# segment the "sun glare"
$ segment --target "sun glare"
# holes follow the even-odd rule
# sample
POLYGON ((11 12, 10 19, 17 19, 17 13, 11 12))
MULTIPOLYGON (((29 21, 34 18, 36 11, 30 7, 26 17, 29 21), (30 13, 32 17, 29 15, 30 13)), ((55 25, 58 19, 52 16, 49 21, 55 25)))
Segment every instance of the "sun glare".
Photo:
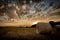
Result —
POLYGON ((33 22, 32 25, 37 24, 39 22, 37 21, 35 22, 33 22))

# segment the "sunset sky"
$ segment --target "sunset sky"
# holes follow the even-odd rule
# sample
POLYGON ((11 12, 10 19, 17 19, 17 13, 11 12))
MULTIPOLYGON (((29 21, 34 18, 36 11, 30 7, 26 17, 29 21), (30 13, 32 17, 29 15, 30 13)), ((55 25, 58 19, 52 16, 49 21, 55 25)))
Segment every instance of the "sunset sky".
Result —
POLYGON ((0 0, 0 26, 10 25, 16 25, 14 26, 19 25, 17 26, 24 25, 32 25, 33 23, 40 22, 47 22, 46 23, 52 20, 59 21, 60 19, 60 0, 10 0, 6 1, 4 0, 0 0), (46 20, 47 20, 48 21, 46 21, 46 20), (4 22, 4 25, 3 24, 4 22), (15 23, 16 24, 14 24, 14 23, 15 23))

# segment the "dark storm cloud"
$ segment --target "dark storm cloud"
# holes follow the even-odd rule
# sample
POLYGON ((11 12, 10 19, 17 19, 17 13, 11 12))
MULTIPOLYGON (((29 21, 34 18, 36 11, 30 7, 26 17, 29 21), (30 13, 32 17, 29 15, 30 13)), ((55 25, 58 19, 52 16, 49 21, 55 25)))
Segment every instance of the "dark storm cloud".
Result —
POLYGON ((60 0, 44 0, 47 4, 48 2, 50 6, 54 6, 53 5, 58 8, 60 8, 60 0))

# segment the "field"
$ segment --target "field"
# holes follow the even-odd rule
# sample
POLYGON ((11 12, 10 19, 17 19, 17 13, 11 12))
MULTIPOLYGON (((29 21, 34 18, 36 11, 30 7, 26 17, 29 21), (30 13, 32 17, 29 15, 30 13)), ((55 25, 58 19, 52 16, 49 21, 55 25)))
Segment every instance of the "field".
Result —
POLYGON ((36 32, 36 28, 25 28, 13 27, 14 28, 10 27, 12 28, 8 27, 10 28, 6 27, 8 28, 4 27, 6 28, 0 28, 0 39, 4 40, 2 39, 10 40, 14 40, 12 39, 16 40, 20 39, 19 40, 21 39, 22 40, 28 39, 26 40, 33 40, 31 39, 35 40, 40 39, 40 36, 43 37, 44 40, 44 38, 47 39, 45 38, 46 36, 45 37, 38 34, 36 32))
POLYGON ((4 40, 2 39, 10 40, 14 40, 12 39, 17 40, 19 39, 20 40, 20 39, 23 40, 27 39, 25 40, 55 40, 56 36, 58 38, 60 31, 56 30, 57 29, 52 29, 50 24, 48 23, 41 23, 37 24, 36 28, 35 26, 33 27, 0 27, 0 39, 4 40), (43 33, 45 34, 40 34, 43 33), (55 31, 54 32, 54 30, 55 30, 55 31))

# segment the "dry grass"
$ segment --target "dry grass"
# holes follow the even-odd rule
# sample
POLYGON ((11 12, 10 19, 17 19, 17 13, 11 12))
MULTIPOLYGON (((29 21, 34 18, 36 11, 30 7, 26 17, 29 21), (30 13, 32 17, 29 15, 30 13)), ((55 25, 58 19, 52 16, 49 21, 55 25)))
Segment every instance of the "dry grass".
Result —
POLYGON ((15 37, 22 36, 32 35, 36 35, 36 28, 23 28, 15 27, 11 28, 13 27, 7 28, 6 27, 1 29, 0 30, 0 34, 1 32, 3 36, 15 37))

